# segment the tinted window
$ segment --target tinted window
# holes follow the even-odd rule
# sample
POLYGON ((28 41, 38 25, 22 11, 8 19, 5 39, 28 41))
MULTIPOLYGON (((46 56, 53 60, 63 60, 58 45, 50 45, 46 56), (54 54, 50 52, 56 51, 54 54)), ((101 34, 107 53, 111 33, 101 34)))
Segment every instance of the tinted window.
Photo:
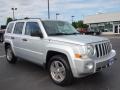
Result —
POLYGON ((25 31, 25 35, 32 35, 30 36, 35 35, 37 36, 40 32, 41 34, 41 31, 38 23, 36 22, 27 22, 26 25, 25 31))
POLYGON ((7 33, 11 33, 12 31, 12 30, 14 23, 10 23, 7 29, 7 33))
POLYGON ((18 34, 22 34, 23 26, 24 26, 24 22, 17 22, 15 26, 14 31, 13 33, 18 34))

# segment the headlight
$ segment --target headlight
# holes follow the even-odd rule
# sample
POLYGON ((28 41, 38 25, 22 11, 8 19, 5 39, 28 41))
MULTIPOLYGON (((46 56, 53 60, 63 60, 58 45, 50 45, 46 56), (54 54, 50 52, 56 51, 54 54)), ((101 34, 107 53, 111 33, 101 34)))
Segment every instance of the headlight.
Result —
POLYGON ((94 46, 92 45, 87 45, 86 52, 87 55, 90 56, 94 55, 94 46))
POLYGON ((94 52, 95 50, 93 45, 85 45, 81 46, 78 46, 74 47, 74 57, 77 58, 88 58, 89 56, 93 56, 94 54, 94 52))

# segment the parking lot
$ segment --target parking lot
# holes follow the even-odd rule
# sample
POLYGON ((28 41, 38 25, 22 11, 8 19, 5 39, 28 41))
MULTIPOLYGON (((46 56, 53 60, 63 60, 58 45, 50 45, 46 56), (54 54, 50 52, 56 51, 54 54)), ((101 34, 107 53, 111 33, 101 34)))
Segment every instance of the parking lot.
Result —
POLYGON ((93 75, 79 79, 76 79, 73 84, 73 85, 65 87, 61 87, 54 84, 50 79, 46 71, 44 71, 41 67, 37 65, 23 60, 19 60, 15 65, 12 65, 7 62, 5 58, 5 54, 4 49, 2 43, 0 43, 0 90, 120 90, 120 60, 119 62, 120 54, 120 38, 118 37, 114 37, 116 38, 108 37, 110 38, 113 45, 113 48, 117 51, 117 55, 116 56, 117 60, 112 67, 108 68, 103 71, 93 75))

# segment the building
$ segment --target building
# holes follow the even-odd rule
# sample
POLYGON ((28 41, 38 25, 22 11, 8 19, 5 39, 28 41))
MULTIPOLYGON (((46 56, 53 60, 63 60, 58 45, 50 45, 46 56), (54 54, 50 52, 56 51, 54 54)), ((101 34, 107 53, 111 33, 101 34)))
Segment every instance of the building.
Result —
POLYGON ((86 16, 84 19, 84 23, 89 25, 89 29, 92 30, 98 30, 96 31, 100 30, 101 32, 105 32, 113 34, 113 33, 116 34, 120 34, 120 13, 102 13, 98 14, 89 16, 86 16))

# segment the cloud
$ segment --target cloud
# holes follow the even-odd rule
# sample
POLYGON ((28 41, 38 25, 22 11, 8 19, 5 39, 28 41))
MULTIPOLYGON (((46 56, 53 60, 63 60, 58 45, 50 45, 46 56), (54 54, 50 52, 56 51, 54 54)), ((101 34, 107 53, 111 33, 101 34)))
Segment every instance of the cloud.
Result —
POLYGON ((90 1, 82 2, 84 1, 80 2, 81 1, 73 2, 73 1, 66 4, 64 7, 68 9, 89 9, 100 8, 104 8, 102 7, 106 8, 113 7, 116 5, 120 5, 120 0, 108 0, 110 1, 106 0, 108 1, 102 0, 88 0, 90 1))
MULTIPOLYGON (((50 10, 52 19, 55 19, 55 13, 59 12, 61 14, 58 18, 70 21, 71 19, 71 15, 75 15, 76 17, 76 19, 78 19, 82 17, 84 15, 94 14, 99 11, 107 12, 116 11, 120 11, 119 9, 120 7, 120 0, 50 0, 50 10)), ((48 18, 47 17, 47 0, 0 0, 0 19, 0 24, 5 24, 7 16, 8 17, 12 17, 12 12, 11 8, 14 7, 18 8, 16 12, 15 10, 15 15, 17 18, 30 17, 40 17, 44 19, 48 18)))

